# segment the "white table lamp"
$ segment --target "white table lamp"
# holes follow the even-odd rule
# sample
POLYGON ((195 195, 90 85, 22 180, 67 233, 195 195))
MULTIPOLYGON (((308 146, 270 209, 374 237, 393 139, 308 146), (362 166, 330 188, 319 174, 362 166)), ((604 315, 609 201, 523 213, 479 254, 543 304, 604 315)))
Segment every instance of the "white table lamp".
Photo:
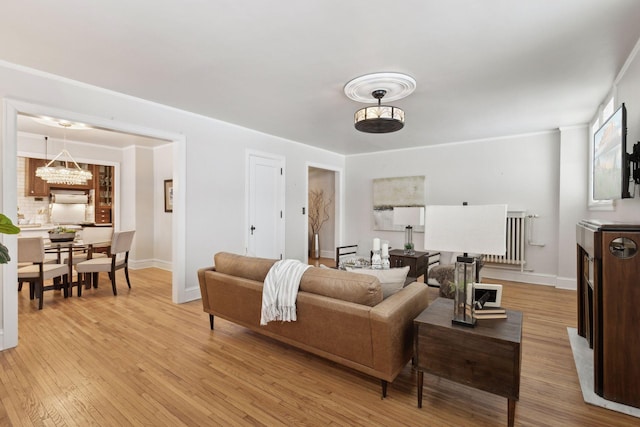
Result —
POLYGON ((411 255, 415 254, 414 246, 412 238, 413 225, 424 225, 425 217, 425 207, 393 207, 393 221, 394 225, 405 225, 405 238, 404 253, 411 255))
POLYGON ((458 257, 456 264, 455 281, 455 298, 453 323, 471 327, 476 323, 473 313, 474 297, 467 301, 467 293, 474 295, 473 283, 476 277, 476 270, 475 259, 466 255, 470 253, 503 255, 506 251, 506 223, 507 205, 480 205, 474 206, 459 205, 455 206, 427 206, 425 218, 425 249, 450 252, 464 253, 463 257, 458 257))

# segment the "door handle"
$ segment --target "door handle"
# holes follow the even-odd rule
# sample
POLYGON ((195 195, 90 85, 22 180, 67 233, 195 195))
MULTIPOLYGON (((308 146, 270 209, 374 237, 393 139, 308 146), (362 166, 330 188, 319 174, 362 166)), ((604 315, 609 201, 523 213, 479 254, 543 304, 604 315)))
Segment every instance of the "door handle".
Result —
POLYGON ((256 227, 252 225, 250 228, 251 234, 251 235, 255 234, 253 233, 256 228, 254 228, 256 227))

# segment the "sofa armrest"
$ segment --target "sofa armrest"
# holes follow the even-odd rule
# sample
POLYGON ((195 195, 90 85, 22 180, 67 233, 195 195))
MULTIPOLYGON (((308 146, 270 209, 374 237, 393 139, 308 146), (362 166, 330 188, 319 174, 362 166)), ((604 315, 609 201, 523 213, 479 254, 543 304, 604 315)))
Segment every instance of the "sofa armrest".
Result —
POLYGON ((414 282, 389 297, 371 309, 370 313, 374 354, 374 367, 381 372, 385 372, 388 376, 385 380, 392 381, 396 377, 413 355, 413 320, 429 305, 428 288, 424 283, 414 282))
POLYGON ((206 284, 205 273, 209 271, 215 271, 215 266, 208 266, 210 267, 205 267, 198 270, 197 272, 199 284, 200 285, 201 297, 203 304, 203 311, 210 313, 209 300, 207 293, 207 288, 206 284))

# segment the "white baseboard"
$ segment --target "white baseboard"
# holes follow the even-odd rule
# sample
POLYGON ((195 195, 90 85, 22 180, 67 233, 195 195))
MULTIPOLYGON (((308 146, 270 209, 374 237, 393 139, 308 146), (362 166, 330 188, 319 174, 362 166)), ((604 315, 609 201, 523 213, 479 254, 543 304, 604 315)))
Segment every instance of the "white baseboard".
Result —
MULTIPOLYGON (((320 258, 327 258, 334 259, 335 257, 335 253, 334 251, 322 250, 320 252, 320 258)), ((313 258, 309 257, 310 260, 313 258)))
POLYGON ((130 259, 129 262, 129 268, 133 270, 148 268, 157 268, 168 271, 172 271, 172 263, 173 262, 155 259, 138 260, 134 260, 130 259))
POLYGON ((173 271, 172 264, 172 262, 168 261, 159 260, 155 260, 154 263, 154 267, 164 270, 169 271, 173 271))
POLYGON ((154 262, 155 261, 150 259, 144 260, 137 260, 129 259, 129 268, 133 270, 155 267, 154 262))
POLYGON ((559 289, 573 290, 577 290, 577 282, 575 278, 561 277, 545 274, 537 274, 530 272, 522 272, 518 270, 512 270, 496 268, 491 268, 489 265, 482 268, 481 273, 482 277, 492 278, 511 281, 535 284, 549 286, 553 286, 559 289))
POLYGON ((320 250, 320 256, 323 258, 331 258, 331 259, 335 258, 335 251, 325 250, 320 250))
MULTIPOLYGON (((154 259, 148 259, 146 260, 129 260, 129 266, 132 270, 148 268, 157 268, 168 271, 172 271, 172 262, 162 260, 154 259)), ((185 289, 184 294, 184 299, 180 302, 187 302, 201 299, 201 294, 199 284, 195 285, 185 289)))
POLYGON ((484 282, 484 277, 517 282, 528 283, 555 287, 557 283, 557 277, 553 275, 543 274, 537 274, 529 272, 522 272, 518 270, 512 270, 493 268, 489 266, 484 266, 480 272, 484 282))
POLYGON ((183 302, 187 302, 195 300, 201 299, 201 294, 199 284, 198 286, 192 287, 185 289, 184 300, 183 302))
POLYGON ((562 289, 573 290, 577 290, 577 282, 576 278, 558 277, 556 279, 556 288, 562 289))

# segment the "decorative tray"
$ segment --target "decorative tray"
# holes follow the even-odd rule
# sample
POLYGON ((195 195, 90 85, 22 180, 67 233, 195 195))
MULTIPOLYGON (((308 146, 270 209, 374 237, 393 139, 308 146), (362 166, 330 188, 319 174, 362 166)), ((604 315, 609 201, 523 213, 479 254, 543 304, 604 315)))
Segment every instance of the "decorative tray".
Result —
POLYGON ((74 232, 67 232, 65 233, 49 233, 49 239, 53 242, 69 242, 74 240, 75 238, 76 233, 74 232))

